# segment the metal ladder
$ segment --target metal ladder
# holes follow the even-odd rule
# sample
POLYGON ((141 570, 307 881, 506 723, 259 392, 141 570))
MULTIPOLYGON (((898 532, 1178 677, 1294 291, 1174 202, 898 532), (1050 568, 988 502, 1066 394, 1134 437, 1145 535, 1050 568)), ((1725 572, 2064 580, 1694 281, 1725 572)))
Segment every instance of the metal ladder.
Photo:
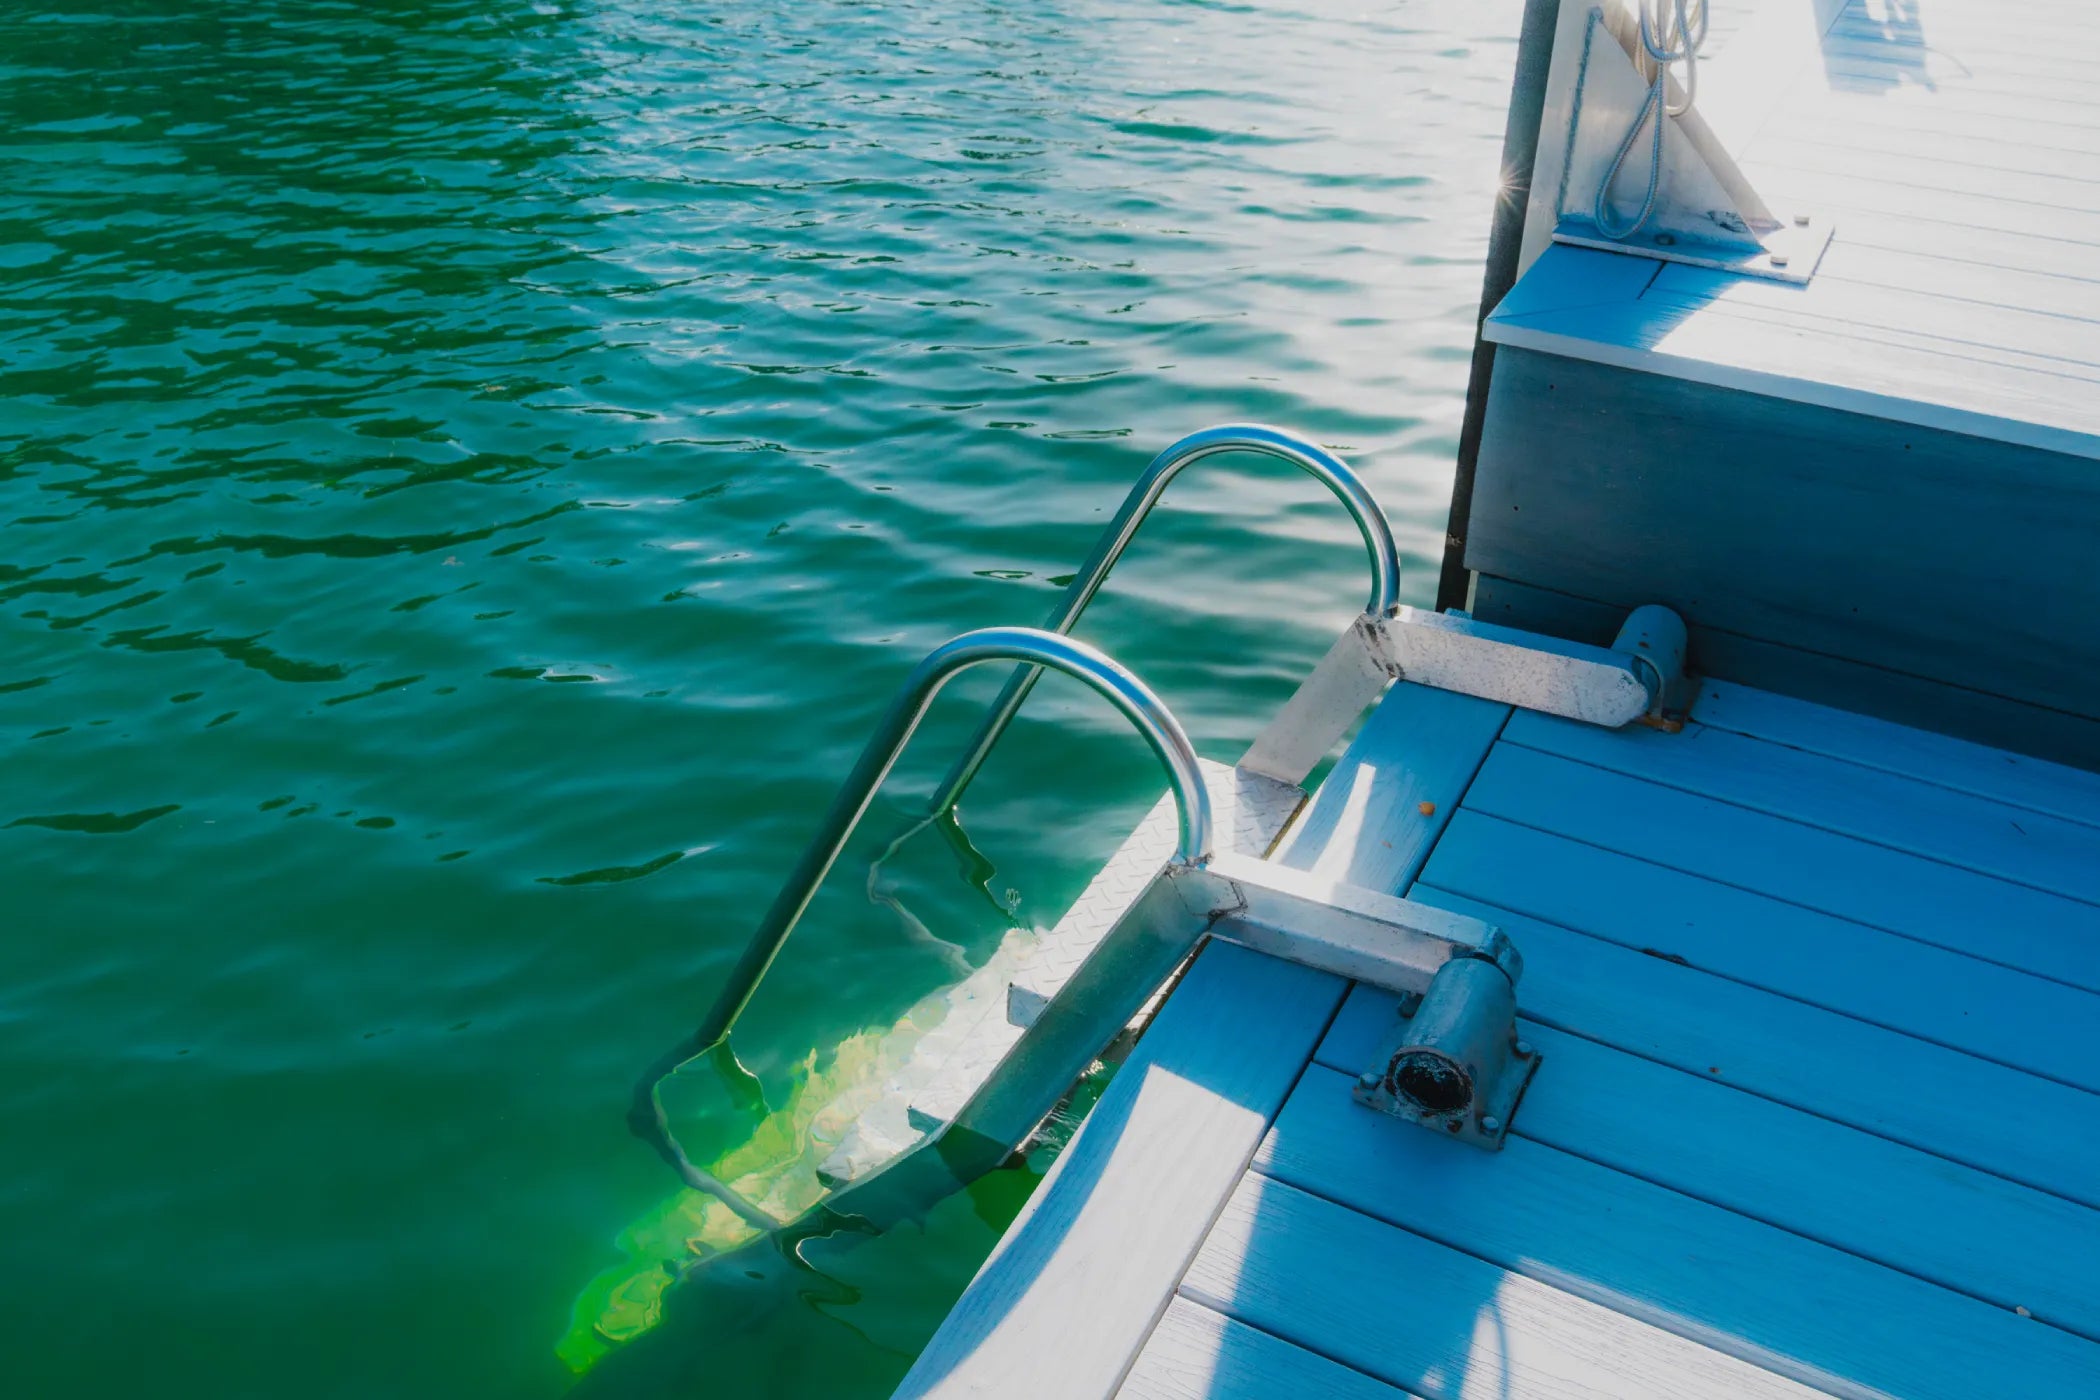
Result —
POLYGON ((845 1183, 818 1210, 882 1226, 918 1211, 993 1167, 1022 1146, 1103 1051, 1207 937, 1220 938, 1399 992, 1405 1014, 1378 1062, 1358 1080, 1358 1102, 1495 1151, 1539 1059, 1514 1033, 1515 990, 1522 959, 1502 931, 1477 920, 1280 866, 1255 853, 1219 844, 1211 787, 1182 725, 1140 678, 1104 653, 1067 635, 1168 485, 1188 465, 1219 452, 1250 451, 1288 461, 1325 484, 1358 524, 1372 580, 1366 606, 1251 747, 1231 776, 1305 798, 1298 786, 1393 679, 1403 678, 1601 724, 1666 720, 1683 695, 1684 625, 1664 608, 1637 609, 1613 648, 1592 647, 1399 605, 1399 556, 1389 524, 1365 485, 1339 457, 1272 426, 1227 424, 1186 436, 1153 459, 1042 628, 992 628, 966 633, 936 648, 910 674, 699 1028, 654 1063, 636 1087, 629 1125, 694 1186, 764 1231, 784 1226, 690 1161, 670 1128, 657 1090, 667 1076, 699 1058, 727 1055, 726 1039, 938 692, 960 670, 990 662, 1020 663, 935 796, 933 815, 952 810, 1046 667, 1074 677, 1110 700, 1141 734, 1168 774, 1174 817, 1172 856, 1162 859, 1134 836, 1116 860, 1142 868, 1088 913, 1097 927, 1060 984, 1034 999, 1010 996, 1010 1027, 980 1082, 883 1168, 845 1183))

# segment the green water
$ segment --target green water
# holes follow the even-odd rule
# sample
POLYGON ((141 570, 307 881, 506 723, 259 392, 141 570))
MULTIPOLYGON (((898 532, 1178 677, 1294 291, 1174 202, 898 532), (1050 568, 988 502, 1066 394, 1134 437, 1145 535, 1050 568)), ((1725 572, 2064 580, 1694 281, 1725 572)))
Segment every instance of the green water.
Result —
MULTIPOLYGON (((1249 417, 1303 428, 1358 462, 1395 518, 1415 603, 1431 596, 1514 35, 1514 4, 871 3, 21 0, 0 10, 0 875, 0 1389, 18 1396, 561 1396, 577 1383, 557 1354, 580 1296, 675 1183, 622 1122, 632 1078, 702 1010, 897 680, 922 651, 965 627, 1038 619, 1143 460, 1183 430, 1249 417)), ((1089 696, 1048 682, 970 797, 969 831, 998 869, 985 899, 938 842, 914 842, 868 900, 869 858, 912 817, 995 675, 958 683, 813 910, 737 1041, 778 1102, 818 1058, 986 958, 1006 923, 1052 921, 1160 787, 1139 744, 1089 696)), ((1179 485, 1083 628, 1153 680, 1211 757, 1233 758, 1363 597, 1361 551, 1332 502, 1269 463, 1221 462, 1179 485)), ((875 1244, 688 1287, 645 1342, 600 1364, 585 1387, 597 1395, 884 1395, 1028 1189, 1017 1170, 875 1244)), ((721 1147, 751 1125, 696 1101, 687 1129, 721 1147)))

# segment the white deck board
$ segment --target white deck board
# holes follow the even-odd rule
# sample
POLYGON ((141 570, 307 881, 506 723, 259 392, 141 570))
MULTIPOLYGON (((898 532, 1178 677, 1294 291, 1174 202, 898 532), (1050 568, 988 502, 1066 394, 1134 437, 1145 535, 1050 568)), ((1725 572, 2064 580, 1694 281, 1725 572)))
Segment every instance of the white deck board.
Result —
POLYGON ((1469 794, 1469 809, 1629 854, 1638 858, 2079 987, 2100 991, 2100 910, 2083 901, 1941 863, 1932 858, 1531 749, 1502 744, 1489 756, 1469 794))
POLYGON ((1704 680, 1693 708, 1701 724, 1939 786, 2089 825, 2100 824, 2100 774, 1722 681, 1704 680))
POLYGON ((1921 942, 1469 810, 1455 820, 1422 878, 1426 883, 1648 954, 1678 960, 1697 969, 2093 1092, 2100 1092, 2100 995, 1921 942))
MULTIPOLYGON (((2034 888, 2100 904, 2100 827, 1962 794, 1885 769, 1862 768, 1695 722, 1676 735, 1645 728, 1613 731, 1528 713, 1509 723, 1507 742, 1763 813, 2034 888)), ((2100 907, 2090 925, 2100 934, 2100 907)))
POLYGON ((1281 864, 1379 891, 1401 890, 1421 867, 1509 715, 1511 707, 1461 695, 1409 685, 1394 688, 1365 723, 1298 820, 1282 837, 1274 857, 1281 864))
MULTIPOLYGON (((1853 327, 1740 305, 1632 301, 1489 320, 1489 338, 1501 344, 1793 401, 2087 458, 2100 456, 2100 410, 2085 379, 2035 367, 2010 348, 1977 355, 1912 332, 1853 327)), ((1553 248, 1534 269, 1535 273, 1568 255, 1587 250, 1553 248)))
POLYGON ((1216 943, 1200 956, 1150 1030, 897 1391, 899 1397, 1109 1397, 1115 1393, 1165 1308, 1183 1272, 1347 989, 1342 979, 1216 943))
POLYGON ((1492 1156, 1354 1105, 1348 1075, 1316 1067, 1300 1082, 1255 1161, 1262 1172, 1330 1200, 1819 1389, 1850 1396, 1887 1395, 1954 1400, 2001 1394, 2088 1399, 2100 1391, 2100 1345, 1814 1241, 1520 1137, 1492 1156), (2006 1368, 2012 1356, 2020 1358, 2015 1381, 2006 1368))
POLYGON ((1400 1400, 1408 1393, 1179 1296, 1172 1301, 1118 1394, 1119 1400, 1355 1400, 1400 1400))
POLYGON ((1753 184, 1776 208, 1814 210, 1836 228, 1823 265, 1805 288, 1670 266, 1649 285, 1633 288, 1577 249, 1551 248, 1532 265, 1485 332, 1498 342, 2085 457, 2100 456, 2100 397, 2092 387, 2100 346, 2088 326, 2100 303, 2079 288, 2054 297, 2042 278, 2096 279, 2100 266, 2100 92, 2089 73, 2100 52, 2100 29, 2089 10, 2014 13, 1982 0, 1948 0, 1889 13, 1854 0, 1791 74, 1766 79, 1784 95, 1734 152, 1753 184))
MULTIPOLYGON (((1527 1137, 2011 1309, 2017 1307, 2088 1338, 2100 1339, 2100 1297, 2092 1290, 2089 1260, 2100 1257, 2100 1212, 2005 1180, 1744 1090, 1707 1074, 1676 1069, 1526 1019, 1522 1030, 1547 1056, 1538 1092, 1523 1105, 1515 1129, 1527 1137)), ((1369 1062, 1394 1014, 1391 995, 1358 986, 1317 1053, 1318 1063, 1350 1074, 1369 1062)))
POLYGON ((1804 1388, 1604 1306, 1278 1182, 1251 1175, 1227 1206, 1188 1275, 1185 1294, 1434 1400, 1491 1395, 1508 1400, 1781 1400, 1806 1400, 1804 1388))
POLYGON ((1498 924, 1517 942, 1527 965, 1519 996, 1524 1015, 1691 1073, 1705 1074, 1772 1099, 2091 1206, 2100 1207, 2100 1181, 2091 1164, 2100 1158, 2100 1096, 1581 934, 1504 908, 1418 884, 1409 897, 1498 924), (2047 1125, 2033 1133, 2006 1130, 2011 1123, 2047 1125))

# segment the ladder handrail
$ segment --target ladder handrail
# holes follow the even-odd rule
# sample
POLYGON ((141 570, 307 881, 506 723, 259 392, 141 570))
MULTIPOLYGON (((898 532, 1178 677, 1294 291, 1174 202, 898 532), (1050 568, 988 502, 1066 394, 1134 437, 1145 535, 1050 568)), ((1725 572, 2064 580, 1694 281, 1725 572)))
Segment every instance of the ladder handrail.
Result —
POLYGON ((1064 635, 1026 627, 992 627, 964 633, 931 651, 914 669, 870 739, 801 858, 773 902, 711 1009, 696 1031, 654 1063, 639 1082, 629 1116, 630 1127, 664 1156, 688 1183, 747 1211, 754 1209, 690 1162, 671 1134, 656 1090, 664 1078, 722 1043, 749 1002, 938 692, 958 671, 987 662, 1018 661, 1034 676, 1046 667, 1074 677, 1104 696, 1135 726, 1168 773, 1179 816, 1178 862, 1192 867, 1210 860, 1213 820, 1209 793, 1194 749, 1178 719, 1137 676, 1094 647, 1064 635))
MULTIPOLYGON (((1343 460, 1317 445, 1282 429, 1260 424, 1225 424, 1189 434, 1158 453, 1135 484, 1043 627, 1052 634, 1068 634, 1171 481, 1186 467, 1217 452, 1246 451, 1287 460, 1323 483, 1352 516, 1362 534, 1371 567, 1371 584, 1365 614, 1376 619, 1391 616, 1398 607, 1400 569, 1396 544, 1389 522, 1363 482, 1343 460)), ((1017 668, 936 794, 930 811, 938 815, 955 806, 1040 676, 1040 666, 1026 664, 1017 668)))

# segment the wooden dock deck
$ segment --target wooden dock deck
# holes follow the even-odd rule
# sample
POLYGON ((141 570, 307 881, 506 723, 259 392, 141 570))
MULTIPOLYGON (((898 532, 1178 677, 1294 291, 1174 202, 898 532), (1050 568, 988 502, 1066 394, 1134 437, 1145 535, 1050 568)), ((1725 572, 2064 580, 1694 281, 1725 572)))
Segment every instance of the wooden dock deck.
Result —
POLYGON ((1349 1092, 1395 1012, 1393 996, 1223 944, 1206 951, 898 1394, 906 1395, 1695 1397, 1753 1395, 2100 1395, 2100 1017, 2100 777, 1727 684, 1709 683, 1684 732, 1602 731, 1448 693, 1396 686, 1323 787, 1279 859, 1497 922, 1524 951, 1520 1026, 1546 1055, 1504 1152, 1493 1156, 1355 1106, 1349 1092))
MULTIPOLYGON (((1835 220, 1836 234, 1808 286, 1785 286, 1604 252, 1541 245, 1484 332, 1497 347, 1465 556, 1479 617, 1601 644, 1634 605, 1666 603, 1689 622, 1701 688, 1684 731, 1602 730, 1405 683, 1390 690, 1273 858, 1497 923, 1523 952, 1519 1028, 1545 1055, 1501 1154, 1487 1154, 1356 1106, 1350 1092, 1396 1013, 1393 995, 1217 942, 1203 952, 1039 1192, 910 1374, 898 1395, 1688 1400, 1715 1396, 2096 1397, 2100 1379, 2100 772, 2100 574, 2091 569, 2100 505, 2100 16, 2070 0, 1802 0, 1789 62, 1737 151, 1760 188, 1835 220)), ((1747 25, 1724 36, 1728 51, 1780 32, 1747 25)))

